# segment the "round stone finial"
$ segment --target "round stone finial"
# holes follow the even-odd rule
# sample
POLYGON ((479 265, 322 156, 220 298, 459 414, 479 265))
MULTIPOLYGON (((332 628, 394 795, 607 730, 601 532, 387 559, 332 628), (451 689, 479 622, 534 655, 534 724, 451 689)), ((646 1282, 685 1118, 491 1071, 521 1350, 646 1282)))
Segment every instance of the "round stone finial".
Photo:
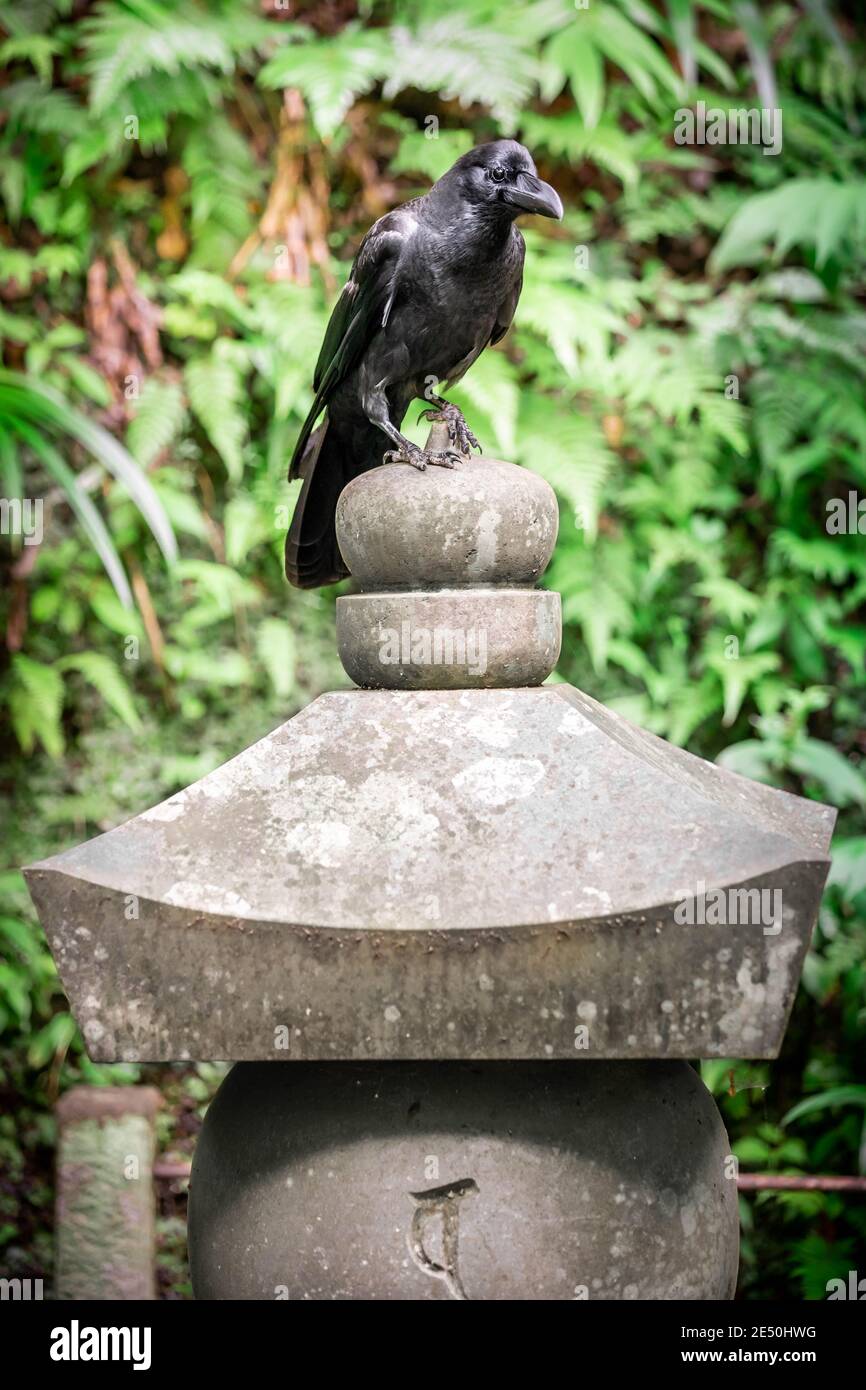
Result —
POLYGON ((465 456, 453 470, 431 467, 422 472, 406 464, 387 465, 360 476, 344 489, 337 507, 337 529, 341 553, 354 579, 365 590, 494 585, 534 586, 550 560, 559 526, 555 494, 543 479, 526 469, 504 461, 465 456))
MULTIPOLYGON (((336 522, 340 551, 360 591, 337 600, 337 637, 340 657, 349 676, 362 687, 409 689, 464 688, 538 685, 551 673, 559 654, 561 635, 560 595, 534 588, 552 555, 558 528, 558 507, 552 488, 536 474, 506 461, 464 456, 450 469, 433 465, 422 471, 408 464, 390 464, 368 471, 347 485, 338 502, 336 522)), ((428 450, 447 448, 438 421, 431 432, 428 450)))

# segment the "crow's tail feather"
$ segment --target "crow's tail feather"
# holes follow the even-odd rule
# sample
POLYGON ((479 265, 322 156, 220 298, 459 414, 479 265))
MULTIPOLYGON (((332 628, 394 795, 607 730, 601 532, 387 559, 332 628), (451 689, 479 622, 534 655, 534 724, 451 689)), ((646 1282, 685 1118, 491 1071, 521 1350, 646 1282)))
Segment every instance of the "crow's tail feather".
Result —
POLYGON ((342 560, 336 538, 335 517, 337 501, 345 483, 349 480, 345 473, 345 450, 329 428, 327 418, 309 436, 295 470, 304 480, 286 540, 285 551, 285 568, 288 581, 298 588, 313 588, 335 583, 350 573, 342 560))

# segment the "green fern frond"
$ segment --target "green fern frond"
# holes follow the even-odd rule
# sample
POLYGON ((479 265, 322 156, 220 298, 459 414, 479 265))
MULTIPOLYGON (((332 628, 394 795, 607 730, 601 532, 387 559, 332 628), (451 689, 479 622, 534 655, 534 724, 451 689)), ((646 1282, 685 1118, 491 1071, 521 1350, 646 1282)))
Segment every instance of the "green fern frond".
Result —
POLYGON ((16 736, 23 750, 28 753, 32 751, 38 738, 51 757, 59 758, 63 751, 64 743, 61 722, 64 694, 63 680, 57 668, 38 662, 23 653, 15 653, 12 658, 13 685, 9 695, 11 719, 16 736))
POLYGON ((243 411, 243 378, 237 362, 219 352, 219 345, 209 356, 194 359, 187 364, 185 371, 185 382, 191 406, 202 425, 212 445, 223 461, 230 478, 237 483, 243 472, 243 448, 247 433, 246 418, 243 411))
POLYGON ((524 139, 533 149, 546 148, 553 156, 573 160, 587 160, 612 174, 627 187, 634 186, 639 176, 642 138, 629 136, 613 120, 595 121, 589 126, 577 111, 569 111, 556 115, 526 112, 521 116, 520 127, 524 139))
POLYGON ((257 80, 265 88, 297 87, 305 96, 319 134, 326 139, 332 137, 357 97, 368 91, 392 69, 393 51, 390 35, 386 31, 365 29, 356 24, 349 24, 335 36, 326 38, 308 37, 306 42, 294 42, 280 49, 260 71, 257 80))
POLYGON ((717 676, 711 672, 705 672, 700 679, 682 682, 672 694, 667 705, 667 719, 666 736, 679 746, 685 746, 695 732, 705 721, 718 713, 719 685, 717 676))
POLYGON ((144 386, 135 415, 129 425, 127 441, 131 453, 143 467, 147 468, 160 453, 169 446, 179 433, 186 417, 182 391, 177 384, 150 377, 144 386))
POLYGON ((603 302, 603 292, 597 297, 588 294, 575 284, 552 280, 548 281, 532 275, 525 284, 518 311, 518 324, 523 329, 531 329, 547 341, 565 372, 575 380, 579 375, 581 350, 594 365, 608 357, 613 335, 624 328, 623 319, 603 302))
POLYGON ((11 133, 22 132, 70 137, 84 129, 86 121, 86 113, 67 89, 58 87, 45 88, 39 80, 27 78, 0 88, 0 109, 7 113, 8 129, 11 133))
POLYGON ((711 264, 719 272, 738 265, 751 264, 760 259, 768 242, 774 243, 775 257, 780 260, 794 246, 813 248, 819 268, 847 243, 862 244, 866 233, 866 183, 821 179, 790 179, 771 191, 749 198, 734 215, 712 255, 711 264))
POLYGON ((141 721, 134 704, 130 689, 113 662, 104 654, 92 651, 71 654, 56 662, 56 670, 61 672, 76 671, 95 688, 106 702, 128 727, 136 731, 141 729, 141 721))
POLYGON ((576 522, 590 544, 595 540, 605 484, 616 464, 616 457, 608 447, 596 422, 579 414, 577 408, 564 410, 535 395, 522 399, 519 420, 521 458, 544 477, 573 509, 576 522))
POLYGON ((738 454, 745 457, 749 452, 750 446, 746 422, 746 411, 744 405, 738 400, 726 398, 722 390, 704 390, 699 394, 696 405, 701 424, 707 436, 724 441, 738 454))
POLYGON ((20 61, 28 62, 35 69, 41 83, 46 87, 50 84, 53 58, 62 52, 64 46, 59 39, 44 33, 30 33, 13 35, 0 45, 0 66, 20 61))
POLYGON ((89 78, 89 105, 96 116, 108 111, 135 81, 155 74, 175 76, 199 67, 227 75, 235 69, 238 54, 273 37, 273 30, 252 13, 239 8, 212 15, 185 0, 169 8, 152 0, 116 0, 98 5, 80 27, 84 38, 85 70, 89 78))
POLYGON ((397 154, 391 162, 390 169, 393 174, 417 174, 432 182, 438 180, 458 158, 472 147, 472 137, 470 131, 450 130, 440 130, 435 133, 435 138, 430 138, 425 131, 409 130, 402 136, 397 154))
POLYGON ((727 620, 735 627, 740 627, 748 617, 757 611, 760 605, 759 598, 733 579, 723 576, 718 576, 702 581, 694 586, 693 593, 708 600, 710 609, 714 614, 727 620))
POLYGON ((614 639, 632 631, 635 604, 634 557, 628 538, 621 538, 602 547, 583 546, 571 549, 566 563, 556 557, 545 581, 562 592, 564 623, 576 623, 581 630, 594 671, 599 675, 606 670, 614 639))
POLYGON ((222 113, 215 111, 206 122, 193 128, 183 147, 182 163, 190 182, 192 249, 188 264, 212 270, 224 270, 252 229, 253 225, 252 203, 261 198, 264 179, 261 171, 250 158, 249 148, 239 133, 222 113))
POLYGON ((393 43, 391 71, 387 74, 382 94, 389 100, 409 86, 438 94, 446 100, 457 100, 463 108, 479 103, 488 108, 505 131, 515 129, 518 117, 537 85, 539 64, 527 40, 526 27, 543 12, 540 5, 530 5, 511 14, 498 5, 495 22, 490 22, 492 6, 476 0, 470 0, 446 13, 439 5, 423 4, 410 23, 396 23, 391 30, 393 43))
POLYGON ((829 394, 820 416, 820 429, 822 434, 837 435, 847 435, 861 452, 866 454, 866 404, 852 382, 847 391, 829 394))
POLYGON ((772 534, 771 543, 773 549, 790 567, 815 579, 828 579, 837 584, 843 584, 849 578, 862 576, 866 570, 866 561, 862 548, 854 545, 846 545, 840 537, 805 539, 783 528, 772 534))
POLYGON ((811 316, 808 322, 787 313, 780 306, 762 306, 754 309, 751 315, 751 323, 754 328, 771 332, 796 347, 805 348, 810 353, 818 352, 838 359, 866 377, 866 355, 863 342, 852 335, 852 340, 845 333, 843 324, 834 316, 829 318, 816 314, 811 316))
POLYGON ((818 404, 809 399, 808 393, 797 389, 799 379, 793 371, 778 367, 772 371, 758 371, 750 383, 749 391, 759 453, 766 464, 772 467, 775 458, 787 450, 814 417, 818 404))
POLYGON ((549 41, 542 56, 551 72, 545 83, 545 97, 554 97, 566 79, 585 123, 591 127, 599 117, 603 108, 605 91, 604 65, 607 61, 625 73, 645 100, 653 100, 664 91, 680 100, 685 94, 685 87, 660 46, 613 3, 602 6, 594 5, 579 14, 549 41), (557 88, 554 73, 560 78, 557 88))

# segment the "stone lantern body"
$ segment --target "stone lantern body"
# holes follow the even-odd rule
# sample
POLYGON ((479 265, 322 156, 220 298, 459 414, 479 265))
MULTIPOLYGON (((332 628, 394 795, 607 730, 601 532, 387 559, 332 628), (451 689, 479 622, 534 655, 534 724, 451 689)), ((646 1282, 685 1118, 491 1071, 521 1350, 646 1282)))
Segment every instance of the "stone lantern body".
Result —
POLYGON ((736 1170, 719 1116, 690 1059, 777 1056, 825 879, 834 811, 730 774, 652 736, 566 684, 543 684, 559 656, 559 595, 535 587, 556 541, 556 499, 539 477, 506 463, 465 459, 452 472, 388 465, 354 481, 340 499, 337 533, 357 590, 337 601, 338 649, 357 690, 327 694, 226 765, 125 825, 26 871, 74 1013, 94 1060, 228 1059, 237 1062, 210 1109, 193 1164, 189 1248, 197 1298, 731 1298, 737 1265, 736 1170))

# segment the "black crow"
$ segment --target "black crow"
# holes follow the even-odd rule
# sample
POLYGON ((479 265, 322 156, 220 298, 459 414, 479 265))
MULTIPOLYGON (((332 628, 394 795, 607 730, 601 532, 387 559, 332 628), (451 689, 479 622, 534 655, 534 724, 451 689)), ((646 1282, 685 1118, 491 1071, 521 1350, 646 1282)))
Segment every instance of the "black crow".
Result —
POLYGON ((315 399, 300 433, 290 465, 289 478, 302 477, 303 483, 286 541, 286 573, 290 583, 305 589, 335 582, 347 574, 335 537, 335 508, 341 490, 354 477, 386 460, 452 467, 460 454, 479 446, 459 410, 436 393, 459 380, 488 344, 500 341, 510 325, 521 290, 525 244, 513 221, 523 212, 562 218, 562 203, 554 189, 539 179, 529 151, 513 140, 497 140, 467 152, 425 193, 379 219, 365 236, 329 322, 314 373, 315 399), (423 414, 446 419, 451 449, 428 454, 402 436, 399 428, 413 398, 425 399, 433 407, 423 414), (327 417, 314 429, 317 418, 326 407, 327 417))

